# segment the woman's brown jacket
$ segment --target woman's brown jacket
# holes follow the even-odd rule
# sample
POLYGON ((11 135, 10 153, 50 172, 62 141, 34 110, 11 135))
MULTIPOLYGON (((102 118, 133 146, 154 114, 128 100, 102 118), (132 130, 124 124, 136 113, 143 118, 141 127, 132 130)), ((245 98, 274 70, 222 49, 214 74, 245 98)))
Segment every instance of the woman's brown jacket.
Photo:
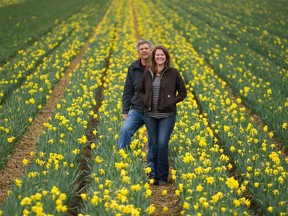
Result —
MULTIPOLYGON (((187 96, 187 92, 184 81, 180 74, 178 70, 172 67, 164 69, 161 76, 161 80, 159 94, 158 106, 157 108, 158 112, 169 113, 173 112, 174 114, 177 111, 176 106, 177 103, 182 101, 187 96)), ((144 74, 139 84, 137 91, 137 95, 143 103, 145 107, 145 113, 150 112, 152 108, 153 88, 152 84, 156 74, 149 70, 144 73, 144 74)))

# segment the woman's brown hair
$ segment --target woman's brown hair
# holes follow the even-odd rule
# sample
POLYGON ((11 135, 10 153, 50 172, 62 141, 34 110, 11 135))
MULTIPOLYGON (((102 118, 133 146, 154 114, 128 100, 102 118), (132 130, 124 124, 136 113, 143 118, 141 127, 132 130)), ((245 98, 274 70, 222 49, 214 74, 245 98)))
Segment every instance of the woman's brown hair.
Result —
POLYGON ((168 50, 165 46, 161 45, 158 45, 153 48, 151 56, 150 67, 153 72, 156 72, 157 70, 157 65, 155 59, 156 50, 160 50, 159 49, 163 51, 166 57, 165 65, 163 66, 167 67, 170 67, 170 56, 168 50))

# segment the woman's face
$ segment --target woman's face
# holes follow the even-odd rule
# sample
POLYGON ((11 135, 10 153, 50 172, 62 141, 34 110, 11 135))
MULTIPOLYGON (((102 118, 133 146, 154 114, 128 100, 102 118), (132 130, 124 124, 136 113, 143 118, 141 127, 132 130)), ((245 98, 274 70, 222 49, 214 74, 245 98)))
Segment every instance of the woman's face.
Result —
POLYGON ((158 49, 157 49, 155 53, 155 61, 157 65, 164 65, 166 60, 166 57, 163 51, 164 50, 158 49))

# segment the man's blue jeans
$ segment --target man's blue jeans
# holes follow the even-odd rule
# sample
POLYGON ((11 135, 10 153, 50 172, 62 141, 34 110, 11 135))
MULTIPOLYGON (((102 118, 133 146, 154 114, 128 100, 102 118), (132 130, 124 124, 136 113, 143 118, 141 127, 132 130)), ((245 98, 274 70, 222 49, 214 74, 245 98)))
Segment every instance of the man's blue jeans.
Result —
POLYGON ((176 119, 176 115, 174 114, 173 114, 166 118, 163 118, 159 119, 151 117, 147 114, 144 115, 149 139, 150 137, 150 142, 153 148, 153 152, 154 166, 157 180, 159 181, 163 181, 167 182, 168 180, 169 170, 169 166, 168 155, 169 157, 168 145, 170 138, 174 128, 176 119))
MULTIPOLYGON (((130 110, 126 119, 120 130, 120 132, 118 140, 118 149, 129 147, 131 140, 131 138, 138 129, 145 124, 144 119, 144 114, 138 112, 138 111, 131 109, 133 110, 130 110)), ((153 154, 152 147, 150 144, 149 137, 148 139, 148 148, 147 161, 148 165, 152 170, 153 171, 149 174, 151 175, 155 175, 153 161, 153 154)))

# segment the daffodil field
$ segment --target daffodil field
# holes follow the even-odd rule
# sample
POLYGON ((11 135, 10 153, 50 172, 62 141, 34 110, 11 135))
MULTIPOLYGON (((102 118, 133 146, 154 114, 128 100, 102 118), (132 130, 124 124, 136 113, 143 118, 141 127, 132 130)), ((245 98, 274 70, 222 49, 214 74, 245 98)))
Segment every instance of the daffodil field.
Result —
MULTIPOLYGON (((0 204, 0 215, 154 215, 155 207, 150 198, 153 192, 147 177, 149 170, 145 164, 147 140, 145 126, 134 135, 129 150, 117 150, 118 134, 123 123, 121 99, 128 66, 137 58, 135 43, 142 37, 150 40, 155 44, 163 44, 169 49, 173 67, 178 68, 185 81, 188 92, 187 98, 178 105, 177 120, 169 145, 170 157, 173 162, 171 174, 181 206, 180 215, 288 215, 288 80, 287 66, 288 62, 288 3, 280 0, 231 1, 227 0, 173 0, 169 1, 153 0, 115 0, 94 2, 87 0, 80 10, 76 7, 78 0, 72 0, 74 6, 73 13, 64 12, 61 19, 53 15, 54 24, 46 23, 47 29, 26 39, 23 46, 9 46, 1 51, 0 82, 0 169, 4 169, 26 131, 46 104, 57 84, 84 46, 88 44, 82 59, 69 74, 69 83, 48 121, 43 123, 45 128, 36 144, 36 151, 30 153, 32 161, 24 159, 25 173, 14 181, 3 204, 0 204), (5 52, 10 57, 6 62, 5 52)), ((0 2, 0 9, 21 5, 25 7, 34 0, 0 2)), ((163 208, 163 216, 166 212, 168 208, 163 208)))

